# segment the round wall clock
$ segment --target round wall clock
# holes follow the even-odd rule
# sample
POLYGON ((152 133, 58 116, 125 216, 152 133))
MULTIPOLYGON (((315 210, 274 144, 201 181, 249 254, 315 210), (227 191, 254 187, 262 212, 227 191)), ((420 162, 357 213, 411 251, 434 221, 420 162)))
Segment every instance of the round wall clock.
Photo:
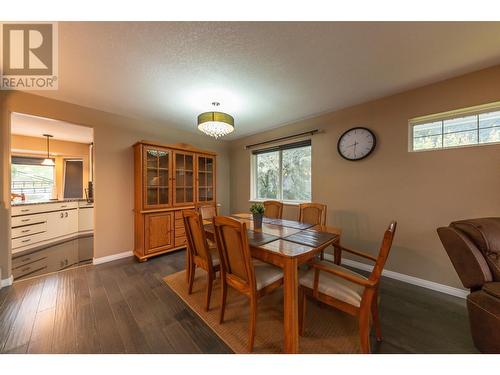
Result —
POLYGON ((339 153, 344 159, 352 161, 357 161, 365 158, 371 154, 375 148, 376 144, 376 138, 373 132, 369 129, 362 127, 356 127, 351 129, 350 129, 343 133, 338 140, 337 149, 339 153))

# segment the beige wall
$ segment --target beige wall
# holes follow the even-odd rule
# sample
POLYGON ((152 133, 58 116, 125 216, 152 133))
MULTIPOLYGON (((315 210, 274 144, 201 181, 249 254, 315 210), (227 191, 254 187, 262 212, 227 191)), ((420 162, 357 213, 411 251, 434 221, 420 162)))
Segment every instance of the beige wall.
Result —
POLYGON ((10 145, 10 112, 18 112, 61 120, 81 125, 90 126, 94 128, 95 158, 95 258, 133 250, 133 151, 131 146, 140 139, 148 139, 166 143, 186 142, 200 148, 218 152, 217 176, 218 180, 217 199, 222 206, 221 213, 229 212, 229 164, 227 144, 223 141, 216 141, 207 137, 173 128, 164 123, 153 124, 149 121, 150 128, 158 129, 153 133, 142 132, 141 127, 146 121, 132 119, 67 103, 19 92, 0 92, 2 103, 0 114, 1 147, 0 160, 2 181, 1 185, 0 220, 0 265, 4 280, 10 273, 10 217, 9 213, 10 203, 9 189, 10 177, 9 155, 10 145))
MULTIPOLYGON (((83 163, 83 184, 82 197, 85 197, 84 190, 88 185, 89 177, 89 144, 64 141, 55 139, 51 139, 50 144, 51 157, 54 153, 55 164, 56 184, 56 194, 53 198, 63 199, 64 195, 64 160, 73 158, 78 159, 82 159, 83 163)), ((17 155, 41 157, 45 156, 47 144, 45 139, 41 138, 19 135, 12 135, 11 141, 12 155, 17 155)))
MULTIPOLYGON (((500 145, 494 145, 414 153, 408 153, 408 119, 416 117, 500 100, 500 66, 489 69, 295 123, 231 143, 231 210, 236 211, 247 211, 249 206, 250 188, 250 153, 244 149, 244 145, 280 137, 310 129, 321 129, 325 132, 312 136, 312 200, 328 204, 328 223, 343 228, 343 244, 376 253, 384 230, 392 218, 399 222, 394 245, 386 269, 456 287, 462 286, 436 234, 436 228, 458 219, 500 215, 500 145), (349 162, 339 156, 336 149, 337 140, 343 131, 355 126, 366 126, 376 133, 378 145, 374 153, 367 159, 357 162, 349 162)), ((296 207, 285 207, 285 217, 297 217, 296 207)))

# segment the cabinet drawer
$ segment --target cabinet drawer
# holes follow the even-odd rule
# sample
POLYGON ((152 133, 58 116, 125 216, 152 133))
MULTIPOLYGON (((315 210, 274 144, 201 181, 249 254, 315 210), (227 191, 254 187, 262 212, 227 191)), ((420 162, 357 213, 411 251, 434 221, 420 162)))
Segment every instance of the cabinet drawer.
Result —
POLYGON ((58 203, 37 204, 33 205, 25 205, 13 206, 11 209, 11 216, 27 215, 46 212, 78 208, 78 202, 60 202, 58 203))
POLYGON ((48 214, 43 213, 39 214, 38 214, 22 216, 12 217, 11 221, 11 225, 14 229, 14 227, 22 226, 30 224, 42 223, 47 221, 48 214))
POLYGON ((178 228, 176 227, 180 227, 184 228, 184 223, 183 219, 175 219, 175 227, 178 228))
POLYGON ((180 227, 177 227, 176 225, 174 233, 175 237, 180 237, 184 236, 185 237, 186 235, 184 226, 180 227))
POLYGON ((40 251, 36 252, 26 255, 12 258, 12 268, 14 269, 40 260, 47 257, 47 251, 40 251))
POLYGON ((21 265, 20 267, 14 268, 12 270, 13 277, 16 279, 26 276, 33 276, 43 272, 47 267, 47 258, 44 257, 36 261, 26 265, 21 265))
POLYGON ((36 224, 23 226, 15 228, 12 229, 12 239, 13 239, 30 235, 38 233, 41 233, 46 231, 46 223, 44 222, 42 223, 36 224))
POLYGON ((187 243, 187 239, 184 235, 183 237, 176 237, 175 240, 175 244, 176 248, 178 246, 186 245, 187 243))
POLYGON ((31 235, 14 239, 12 239, 12 249, 16 249, 21 247, 28 246, 35 243, 42 241, 46 238, 45 233, 40 233, 32 235, 31 235))

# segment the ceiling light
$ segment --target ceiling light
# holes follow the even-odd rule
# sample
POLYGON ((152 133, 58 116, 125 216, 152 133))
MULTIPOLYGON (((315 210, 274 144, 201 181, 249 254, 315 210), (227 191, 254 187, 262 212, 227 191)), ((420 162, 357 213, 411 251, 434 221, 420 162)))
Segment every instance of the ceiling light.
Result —
POLYGON ((49 139, 53 137, 52 135, 47 134, 43 134, 43 136, 47 138, 47 158, 43 160, 44 161, 40 164, 47 166, 53 166, 55 165, 54 160, 50 158, 49 149, 49 139))
MULTIPOLYGON (((221 112, 214 111, 210 112, 205 112, 198 115, 198 129, 204 133, 217 139, 218 138, 226 135, 234 131, 234 119, 231 115, 221 112)), ((217 102, 213 102, 212 104, 215 108, 221 104, 217 102)))

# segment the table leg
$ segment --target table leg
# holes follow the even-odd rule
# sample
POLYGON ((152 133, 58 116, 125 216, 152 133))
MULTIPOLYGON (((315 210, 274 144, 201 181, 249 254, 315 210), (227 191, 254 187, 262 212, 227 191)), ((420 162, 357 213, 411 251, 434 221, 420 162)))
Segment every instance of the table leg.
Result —
POLYGON ((298 266, 296 258, 286 258, 284 266, 284 352, 289 354, 298 353, 299 345, 298 313, 298 266))

